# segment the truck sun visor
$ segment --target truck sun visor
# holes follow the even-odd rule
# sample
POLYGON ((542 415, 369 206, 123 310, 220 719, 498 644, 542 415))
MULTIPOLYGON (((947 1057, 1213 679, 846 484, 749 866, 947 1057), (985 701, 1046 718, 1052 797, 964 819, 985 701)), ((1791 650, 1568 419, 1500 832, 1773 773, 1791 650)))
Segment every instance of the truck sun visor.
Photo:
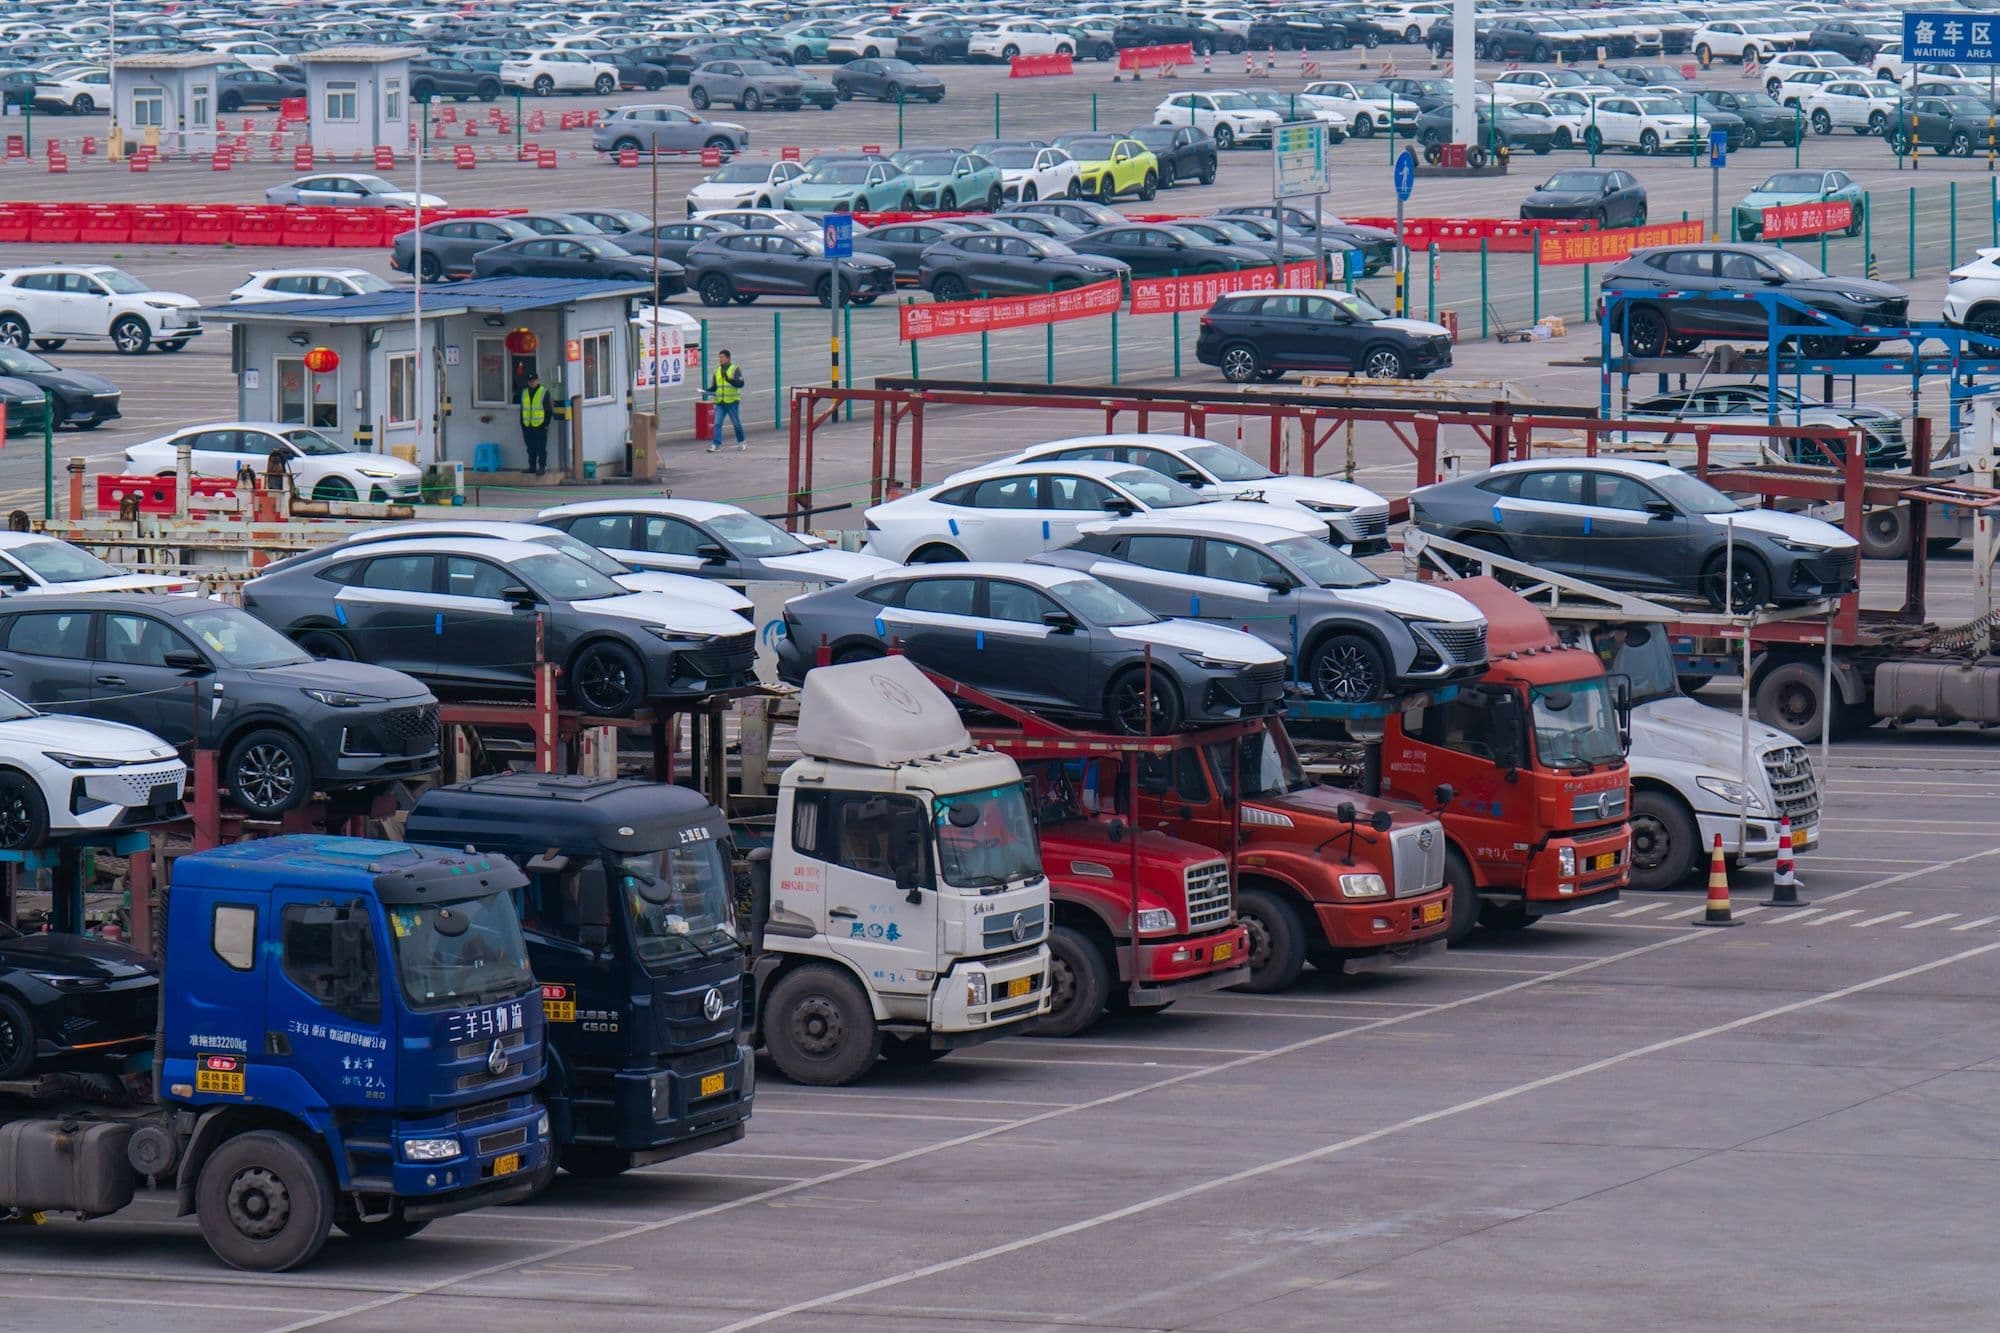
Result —
POLYGON ((883 766, 969 748, 972 742, 950 700, 905 657, 890 658, 817 668, 805 676, 796 740, 803 754, 822 759, 872 766, 883 766))

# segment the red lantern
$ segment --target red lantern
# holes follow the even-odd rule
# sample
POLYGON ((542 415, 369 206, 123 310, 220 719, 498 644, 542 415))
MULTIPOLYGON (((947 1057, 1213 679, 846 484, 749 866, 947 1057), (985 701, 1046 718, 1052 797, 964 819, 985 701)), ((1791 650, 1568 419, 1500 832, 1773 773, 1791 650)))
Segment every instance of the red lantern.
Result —
POLYGON ((317 375, 331 374, 339 367, 340 359, 336 351, 328 347, 320 346, 308 350, 303 359, 305 367, 311 372, 317 375))
POLYGON ((517 327, 505 337, 505 349, 511 354, 517 356, 531 356, 537 351, 538 343, 536 335, 526 327, 517 327))

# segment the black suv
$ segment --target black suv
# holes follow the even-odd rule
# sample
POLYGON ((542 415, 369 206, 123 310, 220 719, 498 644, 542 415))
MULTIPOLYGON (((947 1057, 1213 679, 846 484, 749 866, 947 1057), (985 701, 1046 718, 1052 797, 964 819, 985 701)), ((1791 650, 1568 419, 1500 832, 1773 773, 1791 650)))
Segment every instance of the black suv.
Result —
MULTIPOLYGON (((1758 292, 1782 295, 1844 323, 1857 326, 1887 326, 1889 331, 1872 337, 1808 336, 1801 340, 1806 355, 1866 354, 1908 323, 1908 294, 1890 284, 1861 278, 1830 276, 1798 256, 1770 244, 1739 243, 1660 247, 1638 251, 1609 270, 1602 285, 1605 294, 1623 293, 1606 311, 1629 356, 1644 357, 1685 353, 1712 337, 1764 342, 1772 323, 1764 302, 1753 299, 1758 292), (1672 299, 1649 299, 1653 293, 1677 293, 1672 299)), ((1811 318, 1795 309, 1780 308, 1781 321, 1795 326, 1811 318)))
POLYGON ((1292 290, 1273 292, 1245 292, 1221 297, 1201 319, 1196 354, 1201 363, 1218 367, 1229 382, 1277 381, 1288 371, 1344 372, 1376 378, 1423 378, 1452 364, 1451 335, 1441 326, 1391 317, 1360 294, 1329 290, 1292 290))
POLYGON ((446 96, 461 102, 474 98, 487 103, 497 100, 504 89, 496 71, 478 69, 467 60, 446 56, 433 56, 413 61, 409 66, 410 94, 414 101, 424 104, 446 96))
POLYGON ((1112 44, 1119 49, 1187 44, 1196 57, 1222 52, 1241 55, 1249 44, 1244 36, 1226 31, 1212 21, 1202 18, 1156 15, 1127 17, 1118 23, 1112 34, 1112 44))
POLYGON ((48 712, 76 714, 138 726, 181 748, 211 749, 220 755, 219 781, 239 808, 258 818, 274 817, 303 804, 317 791, 360 786, 432 772, 438 765, 437 702, 429 690, 407 674, 358 662, 318 661, 243 611, 197 597, 98 594, 9 600, 0 616, 0 671, 10 692, 48 712))
POLYGON ((119 944, 61 933, 23 934, 0 922, 0 1079, 17 1079, 38 1063, 79 1063, 92 1057, 121 1058, 150 1042, 154 1028, 158 999, 158 973, 147 957, 119 944))

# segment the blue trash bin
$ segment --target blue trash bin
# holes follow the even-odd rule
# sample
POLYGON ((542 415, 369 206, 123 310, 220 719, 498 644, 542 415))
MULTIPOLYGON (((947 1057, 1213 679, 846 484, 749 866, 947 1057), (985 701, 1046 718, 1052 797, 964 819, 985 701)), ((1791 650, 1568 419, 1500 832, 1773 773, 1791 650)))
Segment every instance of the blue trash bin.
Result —
POLYGON ((480 442, 475 445, 472 471, 482 473, 493 473, 501 470, 501 445, 496 442, 480 442))

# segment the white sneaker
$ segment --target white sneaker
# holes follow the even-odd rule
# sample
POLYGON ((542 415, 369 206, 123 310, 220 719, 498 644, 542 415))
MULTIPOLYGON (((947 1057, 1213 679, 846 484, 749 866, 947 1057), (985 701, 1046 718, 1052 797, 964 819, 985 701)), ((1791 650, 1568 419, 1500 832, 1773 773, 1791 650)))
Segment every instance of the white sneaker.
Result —
POLYGON ((706 452, 711 454, 720 452, 722 448, 718 445, 712 444, 707 448, 706 452))
POLYGON ((739 443, 736 447, 737 452, 742 452, 747 451, 747 443, 739 443))

